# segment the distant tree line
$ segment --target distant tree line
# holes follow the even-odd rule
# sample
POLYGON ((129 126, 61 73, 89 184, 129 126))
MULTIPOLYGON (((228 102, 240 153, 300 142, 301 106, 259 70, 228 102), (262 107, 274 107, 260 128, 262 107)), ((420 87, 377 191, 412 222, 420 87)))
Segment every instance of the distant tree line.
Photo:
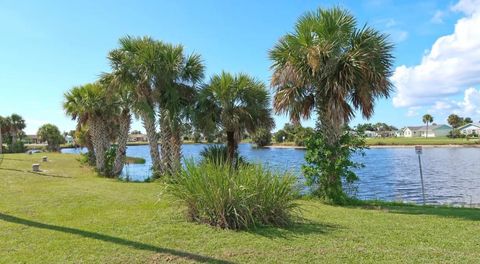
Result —
POLYGON ((278 130, 274 135, 275 142, 279 143, 288 142, 293 142, 298 146, 305 146, 305 143, 308 138, 314 134, 314 129, 309 127, 304 127, 300 124, 296 124, 286 123, 283 128, 283 129, 278 130))

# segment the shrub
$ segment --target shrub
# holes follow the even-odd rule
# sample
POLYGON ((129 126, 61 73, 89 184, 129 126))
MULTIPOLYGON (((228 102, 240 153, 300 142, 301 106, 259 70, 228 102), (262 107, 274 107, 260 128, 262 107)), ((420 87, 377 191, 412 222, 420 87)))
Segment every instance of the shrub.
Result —
MULTIPOLYGON (((204 148, 200 153, 201 159, 202 157, 202 162, 210 162, 216 164, 223 164, 227 162, 228 156, 228 150, 226 146, 224 145, 212 145, 204 148)), ((235 158, 235 162, 234 160, 233 164, 248 164, 248 163, 245 159, 245 158, 236 153, 235 158)))
POLYGON ((353 183, 359 179, 353 170, 365 166, 352 160, 352 156, 356 153, 364 156, 365 143, 364 138, 350 133, 345 132, 340 138, 336 145, 332 146, 326 143, 324 136, 319 132, 313 135, 308 139, 306 144, 307 150, 305 156, 306 164, 302 168, 306 181, 307 185, 313 187, 313 194, 330 202, 338 204, 343 204, 347 203, 351 200, 349 194, 345 192, 344 186, 353 186, 353 183))
POLYGON ((447 136, 447 137, 454 138, 464 138, 465 136, 466 135, 462 134, 460 130, 455 128, 456 129, 452 129, 447 136))
POLYGON ((266 146, 271 144, 272 136, 270 130, 263 128, 259 128, 252 137, 252 141, 258 146, 261 147, 266 146))
POLYGON ((305 146, 307 140, 314 134, 314 130, 312 128, 306 127, 308 128, 302 128, 298 130, 294 137, 294 141, 295 145, 300 146, 305 146))
POLYGON ((197 132, 194 132, 193 135, 193 142, 195 143, 199 143, 201 139, 201 134, 197 132))
POLYGON ((105 166, 103 174, 104 174, 109 177, 115 176, 114 175, 113 171, 116 155, 117 151, 117 147, 116 145, 112 145, 106 152, 105 150, 105 166))
POLYGON ((4 152, 13 153, 23 153, 27 151, 27 149, 22 141, 17 141, 16 143, 12 143, 8 145, 8 149, 4 152))
POLYGON ((188 209, 188 217, 190 221, 205 223, 221 228, 236 229, 244 229, 259 225, 285 226, 291 223, 298 209, 295 199, 298 193, 295 187, 296 178, 288 174, 275 174, 259 165, 241 165, 236 169, 232 169, 226 164, 217 164, 209 162, 204 162, 198 165, 191 160, 185 162, 185 167, 181 173, 168 188, 170 193, 185 203, 188 209))

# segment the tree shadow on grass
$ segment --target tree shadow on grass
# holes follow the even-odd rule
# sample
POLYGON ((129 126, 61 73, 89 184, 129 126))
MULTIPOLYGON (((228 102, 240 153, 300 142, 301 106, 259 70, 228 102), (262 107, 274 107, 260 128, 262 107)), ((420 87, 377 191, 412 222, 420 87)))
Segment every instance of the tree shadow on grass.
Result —
POLYGON ((120 238, 88 231, 72 228, 41 223, 1 213, 0 214, 0 220, 13 223, 37 228, 50 230, 77 235, 83 237, 94 239, 119 245, 126 246, 136 249, 149 251, 157 253, 166 254, 198 262, 211 263, 234 263, 227 261, 213 258, 168 248, 159 247, 152 245, 120 238))
POLYGON ((324 223, 320 223, 311 221, 304 220, 301 222, 296 222, 289 226, 283 227, 272 227, 268 226, 258 227, 253 229, 247 230, 247 232, 266 237, 271 238, 283 238, 285 239, 313 234, 327 234, 343 227, 335 224, 324 223))
POLYGON ((25 170, 16 169, 8 168, 0 168, 0 170, 5 170, 18 172, 27 173, 33 174, 41 176, 53 177, 60 178, 71 178, 73 177, 67 176, 59 175, 44 173, 46 172, 37 172, 25 170))
POLYGON ((429 215, 442 217, 449 218, 457 218, 472 221, 480 221, 480 209, 476 208, 464 208, 441 206, 432 206, 406 205, 393 204, 391 205, 387 204, 369 203, 371 204, 365 203, 364 205, 350 206, 348 207, 357 208, 367 209, 374 210, 381 210, 390 213, 400 214, 419 215, 429 215))

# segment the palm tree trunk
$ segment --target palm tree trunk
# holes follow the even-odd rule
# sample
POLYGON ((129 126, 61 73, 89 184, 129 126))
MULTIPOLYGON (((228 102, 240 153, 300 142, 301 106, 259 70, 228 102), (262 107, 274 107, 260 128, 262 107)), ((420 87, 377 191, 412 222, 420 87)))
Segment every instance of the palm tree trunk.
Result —
POLYGON ((426 133, 425 138, 429 137, 428 136, 428 121, 426 124, 426 133))
POLYGON ((11 137, 11 145, 14 146, 16 144, 17 140, 17 136, 16 129, 12 128, 10 131, 11 137))
POLYGON ((94 147, 92 140, 91 132, 89 131, 88 130, 85 142, 85 147, 87 148, 88 152, 88 161, 89 165, 94 166, 95 166, 96 162, 96 159, 94 147))
POLYGON ((99 173, 103 174, 105 169, 105 154, 106 150, 105 145, 106 132, 103 128, 104 126, 103 122, 99 117, 89 118, 89 128, 91 133, 93 146, 94 147, 96 164, 96 168, 99 173))
POLYGON ((118 139, 118 143, 116 155, 114 163, 113 174, 115 176, 119 176, 122 171, 125 163, 126 157, 126 153, 127 145, 129 130, 130 130, 131 116, 130 112, 128 110, 124 110, 120 119, 120 125, 118 139))
POLYGON ((161 152, 161 156, 163 173, 170 174, 172 173, 172 128, 170 122, 168 118, 168 113, 166 113, 164 109, 160 113, 160 130, 161 152))
POLYGON ((238 147, 235 138, 235 132, 233 131, 228 131, 226 132, 227 136, 227 150, 228 158, 229 162, 233 165, 237 148, 238 147))
POLYGON ((159 151, 158 146, 158 138, 155 125, 155 118, 153 113, 146 112, 142 112, 141 115, 144 127, 146 131, 147 136, 149 143, 150 149, 150 153, 152 161, 154 173, 154 175, 161 172, 161 164, 159 151))
POLYGON ((171 151, 171 171, 173 175, 179 173, 181 166, 181 154, 182 156, 181 149, 182 143, 181 132, 178 126, 173 126, 176 128, 172 130, 171 151))
POLYGON ((92 142, 94 147, 96 166, 97 171, 104 176, 107 172, 106 169, 106 152, 110 147, 110 141, 108 137, 108 133, 107 124, 102 118, 98 117, 94 117, 89 120, 89 128, 93 129, 91 134, 92 138, 92 142))

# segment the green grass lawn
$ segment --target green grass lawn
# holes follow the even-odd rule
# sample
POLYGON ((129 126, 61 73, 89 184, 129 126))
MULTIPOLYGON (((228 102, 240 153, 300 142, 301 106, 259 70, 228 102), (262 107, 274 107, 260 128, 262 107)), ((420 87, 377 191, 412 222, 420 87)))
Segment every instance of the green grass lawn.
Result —
POLYGON ((80 164, 77 160, 78 156, 65 154, 48 154, 49 162, 41 164, 42 174, 29 172, 32 163, 38 163, 44 154, 14 154, 5 156, 0 169, 0 263, 162 263, 166 262, 269 263, 371 263, 386 262, 409 263, 477 263, 480 258, 480 210, 475 209, 419 207, 415 206, 349 207, 329 206, 313 200, 300 201, 304 219, 293 227, 287 228, 264 227, 248 231, 232 231, 216 229, 208 226, 186 222, 184 216, 184 207, 172 198, 161 195, 165 186, 159 182, 145 183, 128 183, 96 176, 91 169, 80 164))

